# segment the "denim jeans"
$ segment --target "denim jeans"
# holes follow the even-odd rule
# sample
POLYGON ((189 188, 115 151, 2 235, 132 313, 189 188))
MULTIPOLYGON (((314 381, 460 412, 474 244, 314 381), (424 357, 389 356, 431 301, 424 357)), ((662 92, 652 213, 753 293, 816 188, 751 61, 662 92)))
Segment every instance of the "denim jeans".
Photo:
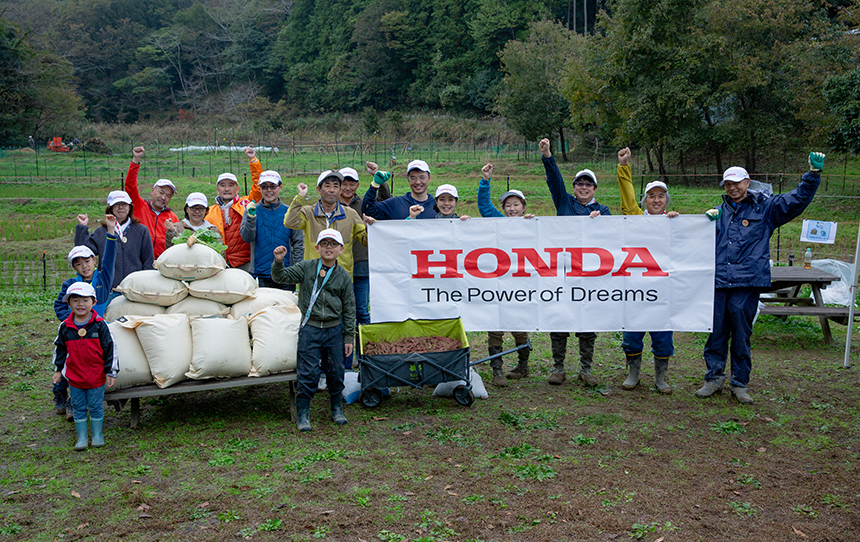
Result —
MULTIPOLYGON (((651 351, 654 356, 664 358, 670 357, 674 354, 673 335, 672 331, 665 331, 661 332, 649 332, 651 337, 651 351)), ((622 348, 626 355, 631 355, 639 354, 643 352, 643 342, 646 332, 623 332, 622 348)))
MULTIPOLYGON (((370 323, 369 302, 369 276, 355 276, 353 279, 353 286, 356 305, 356 337, 354 343, 357 348, 358 342, 358 325, 365 325, 370 323)), ((344 358, 344 366, 345 370, 352 370, 355 352, 344 358)))
POLYGON ((704 348, 704 357, 707 368, 705 381, 712 381, 724 375, 729 348, 729 340, 731 340, 731 386, 747 387, 751 370, 751 355, 750 340, 753 322, 757 309, 760 290, 756 288, 715 288, 714 301, 713 329, 704 348))
POLYGON ((69 386, 73 411, 75 421, 87 420, 87 411, 89 410, 90 419, 104 419, 104 401, 105 385, 98 388, 88 389, 82 389, 69 386))
POLYGON ((332 395, 338 395, 342 393, 344 386, 343 382, 344 374, 344 349, 343 326, 340 324, 330 328, 318 328, 310 325, 306 325, 300 329, 297 350, 297 403, 309 402, 317 391, 320 369, 325 373, 328 391, 332 395))
POLYGON ((258 282, 258 287, 274 288, 289 291, 295 292, 295 285, 291 284, 279 283, 274 281, 269 277, 259 276, 255 276, 258 282))

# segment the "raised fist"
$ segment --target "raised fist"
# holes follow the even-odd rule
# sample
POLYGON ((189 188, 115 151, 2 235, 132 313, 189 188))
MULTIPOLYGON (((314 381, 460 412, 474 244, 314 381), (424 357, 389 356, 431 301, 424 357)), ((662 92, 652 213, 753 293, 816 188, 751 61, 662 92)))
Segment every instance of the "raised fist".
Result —
POLYGON ((297 186, 297 191, 299 196, 304 197, 306 197, 308 192, 308 188, 307 184, 303 183, 299 183, 297 186))
POLYGON ((549 139, 545 138, 538 143, 539 149, 544 156, 548 158, 552 156, 550 149, 550 143, 549 139))
POLYGON ((485 180, 489 180, 491 179, 494 167, 491 163, 488 163, 481 169, 484 181, 485 180))
POLYGON ((244 149, 244 152, 246 156, 249 160, 253 160, 255 157, 255 149, 251 146, 249 146, 244 149))
POLYGON ((629 147, 625 147, 618 151, 618 161, 621 166, 628 166, 630 161, 631 153, 629 147))
POLYGON ((279 262, 283 262, 287 253, 287 250, 285 246, 277 246, 273 251, 274 259, 279 262))
POLYGON ((137 146, 139 147, 134 147, 132 151, 133 155, 132 162, 136 164, 139 164, 145 154, 145 150, 143 146, 137 146))

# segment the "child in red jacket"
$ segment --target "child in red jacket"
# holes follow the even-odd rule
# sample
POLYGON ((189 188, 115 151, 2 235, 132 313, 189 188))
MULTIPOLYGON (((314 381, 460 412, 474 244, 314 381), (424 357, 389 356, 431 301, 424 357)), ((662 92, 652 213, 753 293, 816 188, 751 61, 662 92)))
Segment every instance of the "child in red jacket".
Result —
POLYGON ((68 380, 77 435, 76 451, 86 450, 88 446, 87 419, 88 410, 92 429, 92 447, 104 446, 102 431, 104 412, 103 406, 105 385, 113 386, 118 372, 118 359, 111 331, 106 322, 93 309, 96 302, 96 294, 93 286, 85 282, 77 282, 69 286, 62 300, 70 306, 71 313, 59 326, 53 357, 53 362, 56 368, 53 378, 55 385, 64 377, 68 380))

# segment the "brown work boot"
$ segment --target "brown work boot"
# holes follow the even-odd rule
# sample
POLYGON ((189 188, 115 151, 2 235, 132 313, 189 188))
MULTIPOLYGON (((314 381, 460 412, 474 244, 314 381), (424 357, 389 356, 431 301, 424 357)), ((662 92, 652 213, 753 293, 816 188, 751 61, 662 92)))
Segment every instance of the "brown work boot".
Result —
POLYGON ((590 373, 579 372, 578 378, 583 381, 586 385, 593 386, 597 386, 600 384, 595 377, 590 373))
POLYGON ((518 362, 517 366, 506 374, 506 378, 515 380, 525 378, 528 376, 529 372, 528 362, 529 358, 529 348, 524 348, 518 351, 518 362))
MULTIPOLYGON (((501 357, 490 360, 490 366, 492 370, 492 385, 499 387, 506 387, 508 383, 503 370, 503 361, 501 357)), ((502 351, 502 349, 497 347, 489 347, 488 352, 490 356, 496 355, 502 351)))

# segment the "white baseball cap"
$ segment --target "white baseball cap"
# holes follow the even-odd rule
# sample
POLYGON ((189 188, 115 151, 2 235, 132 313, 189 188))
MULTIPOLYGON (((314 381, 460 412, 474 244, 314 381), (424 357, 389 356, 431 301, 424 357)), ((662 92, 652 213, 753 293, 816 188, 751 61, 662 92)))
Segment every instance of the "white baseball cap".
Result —
POLYGON ((193 192, 186 197, 185 205, 190 207, 199 206, 203 206, 208 208, 208 200, 205 194, 198 192, 193 192))
POLYGON ((500 198, 500 203, 504 204, 505 200, 511 196, 515 196, 521 199, 525 206, 526 199, 523 193, 519 190, 515 190, 510 190, 504 193, 500 198))
POLYGON ((597 180, 596 176, 592 170, 588 169, 584 169, 576 173, 573 181, 574 183, 581 177, 585 177, 592 181, 596 187, 597 185, 597 180))
POLYGON ((418 169, 426 172, 430 175, 430 169, 428 165, 425 161, 421 160, 412 160, 407 166, 407 174, 414 169, 418 169))
POLYGON ((280 175, 277 171, 271 170, 267 170, 262 172, 257 183, 261 185, 264 183, 270 183, 278 185, 282 185, 282 180, 280 175))
POLYGON ((172 188, 172 189, 175 195, 178 191, 176 187, 170 180, 166 179, 159 179, 154 183, 154 187, 168 186, 172 188))
POLYGON ((221 181, 224 180, 229 180, 237 184, 238 186, 238 181, 236 176, 234 174, 227 172, 226 172, 219 175, 216 181, 216 184, 221 181))
POLYGON ((69 286, 63 297, 63 302, 68 303, 69 298, 73 295, 77 295, 83 297, 91 297, 97 300, 96 292, 91 284, 84 282, 75 282, 69 286))
POLYGON ((435 195, 436 198, 443 194, 449 194, 455 198, 455 199, 459 199, 458 194, 457 188, 450 184, 444 184, 439 186, 436 190, 435 195))
POLYGON ((339 170, 342 175, 344 179, 349 178, 355 181, 359 181, 358 173, 354 168, 346 167, 339 170))
POLYGON ((645 188, 645 195, 649 192, 654 188, 662 188, 668 195, 668 187, 664 182, 657 180, 658 181, 653 181, 647 184, 645 188))
POLYGON ((94 257, 95 255, 92 250, 88 247, 84 245, 77 245, 71 250, 68 255, 68 261, 71 266, 75 258, 87 258, 94 257))
POLYGON ((321 231, 318 236, 316 244, 319 245, 322 240, 327 239, 332 239, 338 242, 342 246, 344 245, 343 238, 340 232, 334 229, 329 228, 321 231))
POLYGON ((339 171, 335 170, 326 170, 321 173, 318 177, 317 182, 317 188, 322 184, 322 182, 328 178, 334 177, 339 181, 343 181, 343 175, 339 171))
POLYGON ((723 175, 723 178, 719 185, 722 186, 728 181, 737 183, 750 178, 746 170, 742 167, 734 166, 736 167, 731 167, 726 170, 723 175))
POLYGON ((107 205, 112 206, 117 203, 122 202, 132 205, 132 201, 130 197, 127 192, 123 191, 111 191, 107 197, 107 205))

